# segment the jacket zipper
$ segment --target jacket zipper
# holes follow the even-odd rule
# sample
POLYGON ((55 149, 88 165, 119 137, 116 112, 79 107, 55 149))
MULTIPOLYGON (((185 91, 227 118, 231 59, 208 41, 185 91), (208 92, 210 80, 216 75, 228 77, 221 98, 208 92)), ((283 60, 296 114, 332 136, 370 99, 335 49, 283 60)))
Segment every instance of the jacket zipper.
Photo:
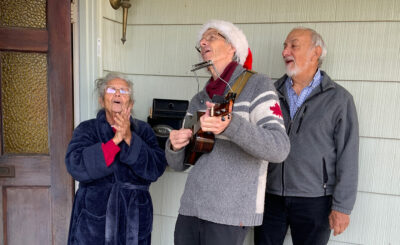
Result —
POLYGON ((324 157, 323 160, 323 182, 324 194, 326 197, 327 188, 328 176, 326 166, 326 162, 324 157))
MULTIPOLYGON (((282 179, 281 177, 282 181, 282 196, 284 196, 285 185, 284 174, 284 168, 285 162, 282 162, 282 179)), ((291 130, 292 124, 292 120, 290 120, 287 131, 287 135, 289 136, 291 130)), ((286 107, 290 112, 290 109, 288 105, 285 97, 283 97, 284 106, 286 106, 286 107)))
MULTIPOLYGON (((290 135, 292 128, 292 127, 297 116, 301 110, 301 109, 304 105, 304 102, 299 109, 296 112, 292 120, 291 118, 288 126, 287 133, 290 139, 290 135)), ((284 168, 285 162, 282 162, 282 196, 284 196, 285 185, 284 176, 284 168)), ((290 110, 290 109, 285 97, 283 97, 283 100, 284 104, 288 110, 289 112, 290 110)), ((304 116, 304 112, 303 110, 303 114, 304 116)), ((298 127, 297 132, 299 129, 298 127)))
POLYGON ((300 118, 298 127, 296 131, 296 134, 298 134, 303 121, 303 118, 305 114, 307 109, 307 104, 306 106, 304 102, 303 104, 304 106, 304 110, 303 110, 300 118))
MULTIPOLYGON (((302 124, 303 118, 307 109, 307 107, 306 102, 314 96, 311 97, 306 99, 300 107, 299 107, 294 116, 293 119, 291 118, 288 126, 287 133, 290 139, 290 134, 292 130, 293 125, 295 121, 298 116, 299 112, 302 111, 302 114, 300 118, 298 127, 296 131, 296 135, 299 132, 301 124, 302 124), (304 110, 301 109, 304 107, 304 110)), ((284 196, 285 183, 284 178, 284 168, 285 162, 282 162, 282 196, 284 196)), ((290 109, 285 97, 283 95, 283 100, 284 104, 290 113, 290 109)))
MULTIPOLYGON (((298 115, 304 105, 304 102, 299 109, 296 112, 293 118, 293 119, 290 120, 289 125, 287 130, 287 134, 289 137, 290 139, 290 135, 294 122, 298 115)), ((286 162, 283 162, 282 165, 282 196, 284 196, 285 185, 284 176, 284 163, 286 162)), ((285 105, 287 108, 289 112, 290 110, 290 109, 286 101, 286 99, 284 99, 285 105)), ((300 123, 302 121, 302 117, 301 119, 300 123)), ((297 132, 299 129, 298 127, 297 132)), ((304 115, 304 110, 303 113, 304 115)))

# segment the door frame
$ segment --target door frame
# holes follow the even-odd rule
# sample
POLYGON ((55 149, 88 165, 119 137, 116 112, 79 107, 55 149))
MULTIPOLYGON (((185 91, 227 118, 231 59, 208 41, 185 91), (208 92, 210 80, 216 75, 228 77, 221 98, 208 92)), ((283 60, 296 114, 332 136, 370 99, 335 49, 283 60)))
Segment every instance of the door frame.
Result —
POLYGON ((49 47, 48 56, 49 64, 48 68, 49 106, 49 121, 50 125, 49 132, 50 139, 51 179, 51 188, 57 191, 51 191, 52 233, 52 244, 65 244, 68 238, 68 232, 74 192, 74 183, 72 178, 67 171, 65 163, 65 155, 68 144, 72 137, 73 127, 73 88, 72 65, 71 21, 71 0, 47 0, 47 25, 49 41, 49 47), (65 193, 65 195, 57 196, 58 193, 65 193), (50 21, 55 19, 63 20, 61 21, 50 21), (57 124, 57 128, 53 127, 57 124), (56 222, 59 225, 55 226, 56 222))

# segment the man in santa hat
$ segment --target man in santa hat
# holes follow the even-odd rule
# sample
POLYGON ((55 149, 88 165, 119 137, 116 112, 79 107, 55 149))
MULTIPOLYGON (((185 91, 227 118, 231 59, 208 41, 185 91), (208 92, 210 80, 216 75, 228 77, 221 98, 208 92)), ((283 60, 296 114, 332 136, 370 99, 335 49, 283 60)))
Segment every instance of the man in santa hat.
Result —
MULTIPOLYGON (((212 20, 202 26, 199 33, 197 49, 204 61, 211 61, 208 70, 211 76, 204 89, 195 95, 190 102, 185 121, 201 110, 213 107, 216 96, 224 97, 229 92, 235 92, 236 84, 246 81, 244 87, 236 98, 231 113, 223 116, 211 116, 208 112, 199 118, 201 129, 205 132, 212 132, 215 136, 215 142, 212 151, 201 156, 190 170, 187 179, 176 224, 174 237, 176 245, 209 244, 228 245, 243 244, 248 228, 262 224, 268 162, 282 162, 286 157, 290 148, 282 117, 278 98, 272 82, 267 76, 248 71, 251 67, 251 57, 246 37, 241 30, 231 23, 219 20, 212 20)), ((193 133, 191 129, 172 130, 166 144, 166 156, 169 164, 174 170, 182 171, 188 168, 184 161, 185 153, 193 133)))

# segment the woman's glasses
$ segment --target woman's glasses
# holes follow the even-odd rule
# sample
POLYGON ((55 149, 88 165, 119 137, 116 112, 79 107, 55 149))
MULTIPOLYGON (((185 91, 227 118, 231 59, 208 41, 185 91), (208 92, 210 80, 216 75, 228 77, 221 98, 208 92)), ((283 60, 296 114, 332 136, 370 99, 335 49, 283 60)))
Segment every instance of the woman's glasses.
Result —
POLYGON ((117 89, 113 87, 107 87, 106 89, 106 93, 109 94, 115 94, 118 90, 120 94, 123 95, 128 95, 130 94, 130 90, 126 88, 123 88, 117 89))

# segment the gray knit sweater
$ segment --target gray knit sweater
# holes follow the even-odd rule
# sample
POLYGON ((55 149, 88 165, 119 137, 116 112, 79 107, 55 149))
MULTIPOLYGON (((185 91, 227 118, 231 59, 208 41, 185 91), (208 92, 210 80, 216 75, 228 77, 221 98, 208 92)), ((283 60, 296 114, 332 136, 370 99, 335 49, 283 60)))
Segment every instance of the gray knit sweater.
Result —
MULTIPOLYGON (((289 140, 284 127, 283 120, 280 113, 279 101, 272 81, 264 75, 254 74, 249 80, 239 97, 235 99, 231 122, 224 132, 217 136, 212 152, 202 155, 189 172, 181 202, 179 213, 188 216, 193 216, 216 223, 238 226, 256 226, 262 224, 268 162, 282 162, 289 153, 289 140)), ((168 163, 173 169, 180 171, 186 170, 187 166, 183 163, 184 149, 177 152, 171 150, 169 140, 166 144, 166 155, 168 163)), ((206 109, 205 101, 212 101, 204 89, 194 96, 189 104, 188 115, 194 115, 196 111, 206 109)), ((239 65, 234 72, 229 82, 231 86, 245 69, 239 65)))

